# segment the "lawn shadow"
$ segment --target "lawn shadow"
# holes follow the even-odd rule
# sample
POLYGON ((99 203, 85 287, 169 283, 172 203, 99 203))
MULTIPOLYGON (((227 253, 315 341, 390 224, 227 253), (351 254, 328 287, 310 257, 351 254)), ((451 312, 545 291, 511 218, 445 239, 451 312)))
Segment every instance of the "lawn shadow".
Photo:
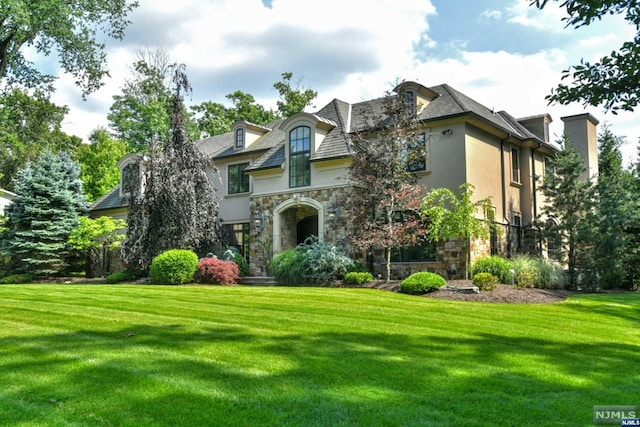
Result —
POLYGON ((277 331, 255 333, 246 328, 189 328, 179 325, 131 325, 113 332, 85 330, 72 333, 5 337, 0 346, 0 369, 5 373, 0 380, 0 412, 13 415, 9 422, 38 424, 183 425, 489 425, 557 424, 583 425, 591 422, 593 404, 633 404, 640 392, 640 378, 632 368, 640 363, 640 348, 637 344, 611 343, 565 343, 558 339, 539 339, 483 333, 464 335, 422 335, 345 332, 290 334, 277 331))

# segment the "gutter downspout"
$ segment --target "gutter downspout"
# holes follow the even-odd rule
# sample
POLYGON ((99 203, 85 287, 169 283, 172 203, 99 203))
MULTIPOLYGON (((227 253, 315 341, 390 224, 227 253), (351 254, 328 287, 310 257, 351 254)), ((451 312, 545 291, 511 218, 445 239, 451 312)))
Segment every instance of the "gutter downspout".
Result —
POLYGON ((511 134, 507 132, 507 138, 500 140, 501 168, 502 194, 503 214, 503 219, 508 222, 507 213, 507 196, 505 172, 504 147, 506 141, 511 138, 511 134))

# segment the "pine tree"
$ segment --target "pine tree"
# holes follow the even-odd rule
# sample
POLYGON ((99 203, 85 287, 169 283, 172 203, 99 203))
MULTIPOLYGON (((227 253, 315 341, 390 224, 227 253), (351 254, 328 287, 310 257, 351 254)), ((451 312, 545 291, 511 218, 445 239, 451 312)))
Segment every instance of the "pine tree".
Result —
POLYGON ((16 273, 29 273, 39 276, 47 276, 61 273, 65 269, 68 250, 67 243, 69 236, 79 223, 79 217, 87 208, 86 198, 82 191, 82 183, 79 177, 80 169, 68 153, 54 154, 50 151, 46 151, 34 162, 27 165, 19 174, 15 187, 17 195, 9 209, 8 216, 8 229, 3 240, 3 252, 10 257, 9 269, 16 273))
POLYGON ((629 185, 629 173, 624 171, 620 147, 624 140, 614 135, 608 126, 604 126, 599 136, 599 173, 597 186, 598 200, 597 218, 598 236, 596 243, 596 265, 601 285, 606 288, 619 287, 625 279, 626 273, 623 260, 627 247, 627 238, 624 228, 631 212, 629 185))
POLYGON ((543 225, 542 232, 548 242, 553 242, 558 249, 557 255, 561 261, 567 264, 569 276, 568 285, 572 288, 577 288, 580 279, 585 285, 592 284, 595 280, 593 257, 594 252, 593 243, 595 234, 594 203, 595 196, 593 182, 579 178, 587 170, 582 157, 576 150, 566 134, 559 143, 565 147, 551 159, 549 171, 545 176, 545 181, 541 188, 547 201, 541 212, 546 221, 543 225))
POLYGON ((130 201, 128 219, 128 237, 122 248, 123 261, 131 268, 147 271, 154 257, 169 249, 189 249, 202 254, 214 251, 220 240, 220 227, 218 214, 219 206, 217 190, 208 177, 207 171, 217 172, 214 164, 188 138, 185 128, 183 93, 191 89, 182 67, 176 67, 174 78, 175 90, 171 120, 171 139, 164 144, 154 143, 149 158, 149 163, 144 180, 144 191, 132 194, 130 201))

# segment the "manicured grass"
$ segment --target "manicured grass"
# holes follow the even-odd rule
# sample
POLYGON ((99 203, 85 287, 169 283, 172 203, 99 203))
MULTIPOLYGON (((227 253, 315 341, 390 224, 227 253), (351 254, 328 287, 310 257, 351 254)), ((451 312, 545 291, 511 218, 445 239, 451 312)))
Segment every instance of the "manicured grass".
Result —
POLYGON ((640 405, 640 295, 584 295, 555 305, 509 305, 444 301, 366 289, 191 286, 5 285, 0 286, 0 425, 43 426, 190 426, 213 425, 235 426, 292 425, 308 426, 531 425, 591 425, 594 405, 640 405))

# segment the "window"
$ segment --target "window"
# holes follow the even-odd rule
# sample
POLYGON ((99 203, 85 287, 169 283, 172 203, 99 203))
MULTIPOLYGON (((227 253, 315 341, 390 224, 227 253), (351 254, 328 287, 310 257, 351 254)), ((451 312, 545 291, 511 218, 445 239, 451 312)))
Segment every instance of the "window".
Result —
POLYGON ((228 166, 228 194, 232 194, 243 193, 249 192, 249 175, 245 171, 249 165, 248 161, 247 163, 235 164, 228 166))
POLYGON ((405 92, 405 102, 406 114, 411 116, 414 112, 415 100, 414 94, 412 91, 409 91, 405 92))
POLYGON ((544 158, 544 174, 545 176, 553 174, 553 170, 552 163, 551 164, 552 159, 550 157, 546 156, 544 158))
POLYGON ((223 226, 224 236, 224 240, 227 245, 228 246, 236 248, 239 252, 249 263, 249 223, 240 223, 238 224, 226 224, 223 226))
POLYGON ((289 135, 289 167, 289 177, 290 187, 298 187, 310 185, 310 147, 311 143, 310 132, 310 128, 306 126, 299 126, 291 131, 289 135))
POLYGON ((236 149, 240 149, 244 147, 244 128, 240 128, 236 130, 236 140, 235 145, 236 149))
POLYGON ((512 175, 512 182, 520 183, 520 171, 519 150, 516 148, 512 148, 511 153, 512 175))
POLYGON ((407 170, 411 172, 424 171, 426 170, 426 134, 421 134, 413 141, 408 148, 407 159, 407 170))
POLYGON ((427 262, 436 261, 436 241, 428 240, 419 245, 409 247, 397 248, 392 248, 391 259, 392 262, 427 262))

